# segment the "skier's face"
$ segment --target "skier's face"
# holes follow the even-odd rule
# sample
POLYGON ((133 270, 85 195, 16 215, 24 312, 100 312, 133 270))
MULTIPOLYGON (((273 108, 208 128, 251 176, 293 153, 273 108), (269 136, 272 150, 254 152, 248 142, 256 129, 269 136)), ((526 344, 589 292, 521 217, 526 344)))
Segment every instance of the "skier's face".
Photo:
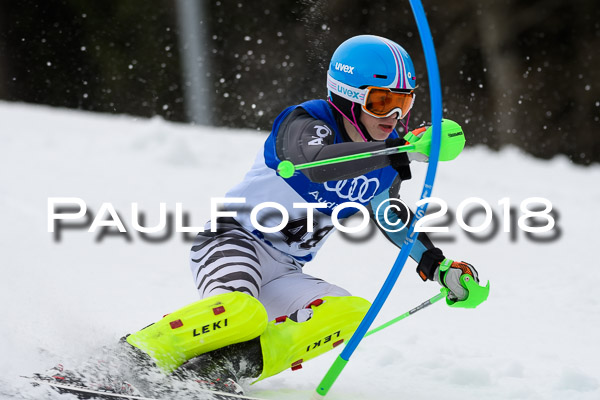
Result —
POLYGON ((366 113, 361 110, 360 120, 367 129, 369 133, 373 139, 378 141, 387 139, 390 134, 392 133, 396 126, 398 121, 398 113, 395 113, 387 117, 383 118, 377 118, 370 115, 366 113))

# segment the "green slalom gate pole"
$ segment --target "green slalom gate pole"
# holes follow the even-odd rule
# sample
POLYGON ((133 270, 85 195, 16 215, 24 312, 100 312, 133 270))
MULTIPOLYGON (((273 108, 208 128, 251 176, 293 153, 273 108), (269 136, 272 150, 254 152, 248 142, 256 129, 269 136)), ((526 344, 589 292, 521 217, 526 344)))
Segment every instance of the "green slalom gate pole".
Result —
MULTIPOLYGON (((341 353, 336 359, 314 392, 314 396, 325 397, 347 364, 354 351, 364 336, 386 300, 403 268, 405 263, 416 240, 417 234, 414 230, 416 222, 426 213, 427 203, 418 207, 413 218, 405 240, 398 256, 387 278, 367 313, 341 353)), ((442 111, 442 97, 438 66, 430 30, 423 7, 420 0, 409 0, 417 23, 424 50, 430 86, 432 123, 432 136, 430 157, 421 199, 429 197, 432 190, 440 154, 442 111)))

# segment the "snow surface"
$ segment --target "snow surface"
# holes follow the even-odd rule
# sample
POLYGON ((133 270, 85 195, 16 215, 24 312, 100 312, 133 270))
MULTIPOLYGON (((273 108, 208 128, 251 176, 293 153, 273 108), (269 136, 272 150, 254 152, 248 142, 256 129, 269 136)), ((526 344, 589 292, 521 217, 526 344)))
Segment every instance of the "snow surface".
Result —
MULTIPOLYGON (((202 225, 209 216, 210 197, 223 196, 228 188, 242 178, 265 137, 265 133, 172 124, 158 118, 147 120, 0 102, 0 211, 0 305, 0 398, 37 398, 41 395, 17 377, 45 370, 58 362, 73 363, 85 361, 93 352, 197 299, 188 264, 189 243, 179 233, 159 243, 147 243, 133 229, 130 204, 136 202, 148 216, 147 226, 157 224, 159 202, 165 202, 171 213, 179 201, 191 217, 191 225, 202 225), (97 243, 97 234, 81 229, 64 231, 59 243, 47 229, 48 197, 80 197, 95 215, 106 201, 115 206, 130 234, 130 243, 122 237, 107 236, 97 243)), ((440 164, 433 195, 444 199, 453 211, 466 197, 482 197, 500 217, 499 199, 508 197, 515 206, 528 197, 546 197, 559 212, 560 238, 549 243, 534 243, 519 230, 514 241, 502 230, 483 244, 470 240, 453 220, 449 233, 456 241, 439 243, 448 257, 469 261, 477 267, 483 280, 491 280, 490 300, 475 310, 452 309, 441 302, 363 341, 328 396, 332 399, 481 399, 600 399, 599 333, 600 321, 597 225, 600 221, 600 166, 577 167, 561 156, 549 161, 533 159, 513 147, 496 153, 484 148, 469 148, 454 162, 440 164)), ((336 232, 306 271, 349 289, 352 293, 373 300, 398 253, 396 249, 379 235, 364 243, 351 244, 336 232)), ((338 353, 332 352, 294 372, 288 371, 250 387, 249 394, 271 399, 307 399, 338 353)), ((421 283, 410 260, 375 324, 386 322, 439 292, 436 283, 421 283)), ((426 165, 414 166, 414 179, 403 186, 403 194, 410 205, 419 198, 426 165)))

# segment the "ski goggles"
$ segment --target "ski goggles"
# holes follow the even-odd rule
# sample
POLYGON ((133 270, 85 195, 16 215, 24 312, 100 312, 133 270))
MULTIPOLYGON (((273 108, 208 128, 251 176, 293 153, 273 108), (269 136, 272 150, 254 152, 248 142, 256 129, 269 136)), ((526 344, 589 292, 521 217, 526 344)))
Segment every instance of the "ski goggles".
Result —
POLYGON ((358 89, 342 83, 328 75, 328 89, 333 93, 353 102, 361 104, 362 110, 366 113, 377 118, 384 118, 398 112, 401 119, 405 117, 413 106, 415 97, 414 89, 397 89, 391 88, 370 86, 362 89, 358 89))
POLYGON ((380 118, 386 117, 396 112, 400 115, 400 119, 404 118, 413 106, 415 95, 411 89, 408 93, 406 90, 401 91, 394 91, 394 89, 377 87, 366 87, 367 92, 362 107, 363 111, 375 117, 380 118))

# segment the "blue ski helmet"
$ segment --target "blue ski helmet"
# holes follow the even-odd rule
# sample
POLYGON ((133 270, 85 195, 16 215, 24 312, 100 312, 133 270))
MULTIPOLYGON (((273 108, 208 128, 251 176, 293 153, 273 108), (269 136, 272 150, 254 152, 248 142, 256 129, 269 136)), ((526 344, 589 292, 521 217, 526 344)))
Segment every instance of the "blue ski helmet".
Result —
POLYGON ((332 57, 329 67, 328 76, 346 85, 356 88, 368 86, 384 87, 402 89, 414 89, 416 85, 414 66, 410 57, 403 47, 392 41, 378 36, 368 35, 362 35, 348 39, 337 48, 332 57))
POLYGON ((416 88, 416 80, 414 68, 411 58, 403 47, 388 39, 372 35, 359 35, 351 38, 342 43, 335 51, 331 59, 327 76, 328 99, 340 113, 354 125, 358 125, 357 128, 365 140, 372 140, 360 122, 352 103, 362 104, 365 95, 352 89, 360 89, 370 86, 410 91, 416 88))

